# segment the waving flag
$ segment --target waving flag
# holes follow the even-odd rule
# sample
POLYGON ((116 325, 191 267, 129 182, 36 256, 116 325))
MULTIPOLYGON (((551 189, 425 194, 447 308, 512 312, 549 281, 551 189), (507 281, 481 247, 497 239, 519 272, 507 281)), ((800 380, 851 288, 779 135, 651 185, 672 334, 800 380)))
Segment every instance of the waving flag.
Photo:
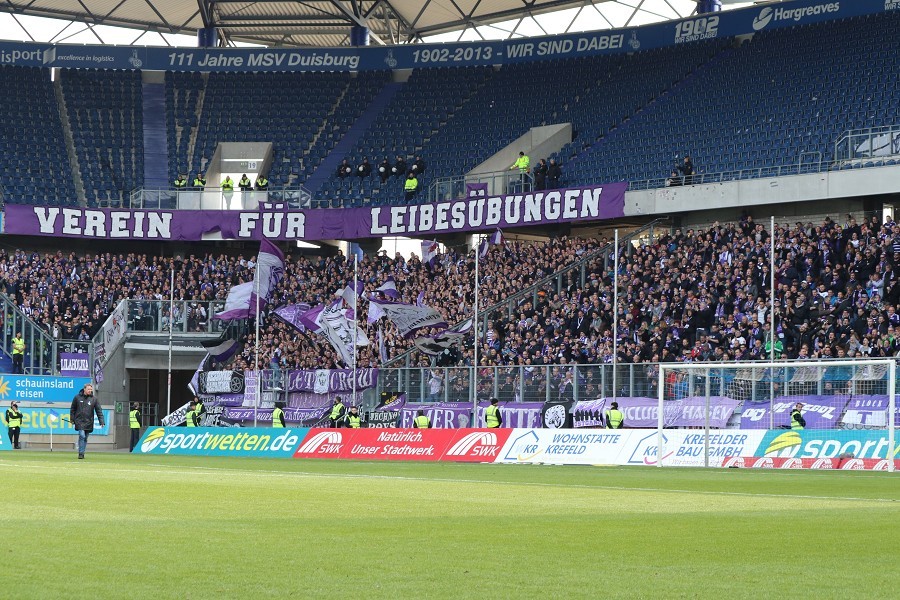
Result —
POLYGON ((506 243, 501 230, 497 229, 481 242, 479 250, 479 257, 484 258, 488 253, 490 246, 495 245, 502 245, 506 243))
POLYGON ((349 305, 351 309, 355 312, 357 304, 357 298, 361 296, 364 289, 364 282, 357 282, 355 291, 353 288, 353 284, 349 284, 339 293, 340 297, 349 305))
POLYGON ((225 301, 225 306, 223 311, 214 315, 213 319, 223 320, 242 319, 248 318, 250 314, 250 301, 253 290, 254 282, 250 282, 234 286, 230 289, 225 301))
POLYGON ((376 322, 381 315, 387 315, 404 338, 412 337, 418 330, 426 328, 446 328, 448 324, 437 310, 426 306, 418 306, 409 304, 370 299, 369 322, 373 322, 373 314, 376 322))
POLYGON ((397 289, 395 280, 393 276, 389 276, 385 282, 374 291, 381 292, 385 296, 396 300, 400 298, 400 295, 397 289))
POLYGON ((471 318, 465 322, 453 328, 448 329, 432 337, 422 337, 414 339, 414 343, 417 349, 426 354, 433 355, 438 355, 461 341, 468 333, 472 328, 473 322, 471 318))
MULTIPOLYGON (((323 309, 320 317, 321 331, 326 338, 348 367, 355 368, 355 357, 353 325, 341 308, 338 301, 323 309)), ((369 342, 363 331, 357 328, 356 334, 356 346, 367 346, 369 342)))
POLYGON ((422 251, 422 262, 433 267, 438 255, 440 251, 438 243, 435 241, 422 241, 421 245, 422 251))
POLYGON ((295 328, 299 331, 303 332, 307 329, 306 325, 301 321, 301 316, 312 308, 310 304, 306 303, 296 303, 298 304, 284 305, 279 307, 273 311, 276 317, 295 328))
POLYGON ((253 291, 250 300, 250 306, 255 313, 256 309, 256 278, 259 278, 259 296, 260 308, 272 298, 272 294, 284 275, 284 255, 280 249, 265 238, 261 243, 259 252, 253 291))
POLYGON ((274 290, 283 277, 284 271, 284 256, 279 248, 267 240, 261 242, 254 281, 234 286, 230 289, 226 298, 225 310, 215 315, 212 319, 225 320, 248 318, 256 313, 256 303, 260 302, 260 306, 271 299, 274 290), (256 294, 257 286, 258 278, 259 299, 256 294))

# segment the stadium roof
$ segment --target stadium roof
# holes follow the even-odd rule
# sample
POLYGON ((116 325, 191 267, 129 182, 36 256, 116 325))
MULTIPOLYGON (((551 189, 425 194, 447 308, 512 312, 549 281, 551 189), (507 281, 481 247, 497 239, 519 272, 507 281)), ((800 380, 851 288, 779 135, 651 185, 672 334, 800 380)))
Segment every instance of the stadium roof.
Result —
MULTIPOLYGON (((530 26, 528 35, 555 33, 544 29, 534 17, 571 8, 571 28, 585 10, 595 17, 593 29, 647 23, 648 19, 656 21, 689 16, 694 8, 694 0, 293 0, 0 0, 0 11, 18 15, 58 18, 94 26, 120 26, 169 34, 195 34, 199 28, 213 25, 219 28, 220 45, 243 42, 273 46, 348 46, 351 25, 364 25, 370 29, 370 44, 413 43, 441 33, 471 31, 474 39, 481 39, 477 27, 501 23, 513 23, 511 27, 499 28, 511 36, 524 33, 516 29, 527 20, 530 26)), ((20 26, 27 32, 27 25, 16 19, 20 26)), ((738 0, 725 0, 726 5, 738 0)), ((92 31, 102 43, 103 38, 92 31)))

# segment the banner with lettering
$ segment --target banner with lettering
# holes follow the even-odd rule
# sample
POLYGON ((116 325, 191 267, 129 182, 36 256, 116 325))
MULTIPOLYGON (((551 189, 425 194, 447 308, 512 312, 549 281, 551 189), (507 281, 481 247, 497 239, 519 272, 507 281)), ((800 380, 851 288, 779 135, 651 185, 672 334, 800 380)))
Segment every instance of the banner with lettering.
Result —
POLYGON ((88 353, 72 353, 60 352, 60 375, 71 377, 90 377, 90 358, 88 353))
POLYGON ((806 429, 831 429, 836 427, 844 409, 848 402, 848 396, 803 395, 778 397, 773 403, 767 402, 747 402, 742 406, 740 428, 745 429, 770 429, 770 422, 774 428, 790 428, 790 414, 797 402, 803 403, 802 414, 806 422, 806 429))
POLYGON ((219 233, 225 240, 315 240, 372 238, 397 235, 416 236, 611 219, 624 216, 624 199, 627 183, 611 183, 604 185, 551 191, 457 200, 429 204, 340 209, 308 209, 287 211, 275 208, 262 210, 179 210, 145 209, 141 210, 9 205, 5 207, 5 234, 51 236, 111 240, 163 240, 202 241, 206 234, 219 233))
POLYGON ((462 67, 498 65, 587 56, 628 53, 711 39, 732 37, 768 30, 885 12, 900 7, 898 0, 856 0, 850 1, 797 0, 769 6, 756 6, 643 26, 542 37, 460 43, 418 44, 345 48, 195 48, 64 45, 10 42, 0 43, 0 64, 37 67, 212 72, 358 71, 434 67, 462 67))

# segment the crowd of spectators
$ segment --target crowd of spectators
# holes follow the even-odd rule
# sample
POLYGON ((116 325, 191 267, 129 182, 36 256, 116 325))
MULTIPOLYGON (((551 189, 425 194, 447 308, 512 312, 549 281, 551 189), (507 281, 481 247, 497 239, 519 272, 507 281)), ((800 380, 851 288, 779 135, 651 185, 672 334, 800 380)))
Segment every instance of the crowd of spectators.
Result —
MULTIPOLYGON (((776 358, 800 359, 893 356, 900 350, 900 288, 896 274, 900 260, 900 225, 872 217, 858 222, 848 215, 841 225, 829 219, 817 224, 800 222, 775 228, 776 288, 774 349, 770 332, 770 231, 747 216, 739 222, 671 232, 644 244, 628 246, 618 259, 619 302, 616 329, 618 362, 737 361, 776 358)), ((169 272, 175 268, 176 325, 195 331, 207 330, 211 300, 223 301, 230 287, 253 279, 255 257, 211 255, 168 258, 138 254, 29 253, 0 251, 0 282, 23 311, 56 338, 90 340, 120 299, 135 298, 148 321, 146 329, 165 330, 172 319, 168 313, 169 272)), ((567 278, 490 315, 481 339, 479 365, 610 364, 613 359, 613 268, 611 259, 595 258, 584 269, 571 271, 567 278)), ((326 257, 288 255, 283 280, 263 314, 260 368, 331 368, 341 366, 335 352, 321 336, 298 331, 270 315, 272 309, 286 303, 325 303, 353 279, 352 262, 341 255, 326 257)), ((368 295, 392 276, 404 302, 414 303, 422 291, 425 304, 439 310, 451 324, 470 317, 474 299, 474 251, 451 247, 429 266, 416 257, 365 256, 358 269, 368 295)), ((483 310, 610 242, 606 239, 583 240, 563 237, 540 243, 513 241, 491 248, 481 262, 480 302, 483 310)), ((366 324, 367 306, 363 300, 358 321, 372 343, 359 351, 359 366, 379 366, 377 328, 382 330, 388 355, 393 358, 411 347, 385 319, 374 325, 366 324)), ((255 343, 249 326, 242 335, 243 348, 233 364, 237 368, 253 368, 255 343)), ((472 365, 475 349, 471 341, 443 359, 443 364, 472 365)), ((430 357, 417 354, 413 364, 430 365, 430 357)))

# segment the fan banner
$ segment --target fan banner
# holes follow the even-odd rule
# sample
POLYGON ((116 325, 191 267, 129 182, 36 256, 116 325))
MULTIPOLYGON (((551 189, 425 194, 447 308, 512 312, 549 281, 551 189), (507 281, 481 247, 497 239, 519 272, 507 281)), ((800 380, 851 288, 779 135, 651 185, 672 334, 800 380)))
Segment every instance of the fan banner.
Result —
POLYGON ((4 224, 5 234, 51 236, 92 239, 162 241, 170 240, 202 241, 206 235, 217 232, 226 240, 320 240, 374 238, 397 235, 409 236, 453 233, 604 220, 624 216, 624 200, 627 183, 620 182, 587 187, 470 199, 461 199, 430 204, 338 209, 285 210, 276 208, 251 211, 241 210, 206 210, 120 209, 10 205, 5 206, 4 224))

